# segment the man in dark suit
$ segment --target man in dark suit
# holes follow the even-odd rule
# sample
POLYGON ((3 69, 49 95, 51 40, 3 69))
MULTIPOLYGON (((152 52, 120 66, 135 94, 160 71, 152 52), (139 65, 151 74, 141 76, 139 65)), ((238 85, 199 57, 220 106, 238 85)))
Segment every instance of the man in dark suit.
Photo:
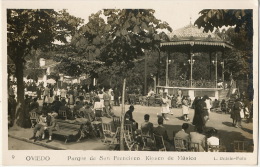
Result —
POLYGON ((138 123, 133 119, 133 115, 132 114, 134 111, 134 107, 132 104, 129 108, 129 110, 124 114, 127 115, 128 113, 129 117, 129 120, 133 122, 136 126, 136 129, 138 129, 138 123))
POLYGON ((189 124, 185 123, 183 123, 182 128, 179 132, 177 132, 175 136, 176 138, 180 138, 188 142, 189 140, 190 142, 190 137, 188 133, 187 132, 188 127, 189 129, 189 124))
POLYGON ((166 128, 163 126, 163 117, 159 117, 158 120, 158 125, 159 123, 158 127, 154 128, 154 134, 157 135, 162 136, 165 144, 166 150, 168 151, 172 150, 172 146, 173 145, 169 144, 173 142, 169 139, 166 128))
POLYGON ((149 122, 150 115, 149 114, 145 114, 144 116, 144 120, 145 120, 141 125, 142 134, 147 136, 151 136, 153 133, 153 123, 149 122))

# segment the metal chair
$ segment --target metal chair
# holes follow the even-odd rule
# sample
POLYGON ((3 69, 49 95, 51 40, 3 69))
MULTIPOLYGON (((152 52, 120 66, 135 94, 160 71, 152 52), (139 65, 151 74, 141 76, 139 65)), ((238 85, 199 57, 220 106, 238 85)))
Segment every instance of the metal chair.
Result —
POLYGON ((39 118, 36 112, 34 111, 30 112, 29 111, 30 116, 31 126, 31 128, 34 128, 36 123, 38 123, 39 119, 39 118))
POLYGON ((188 145, 187 141, 182 139, 183 138, 174 137, 174 146, 176 151, 187 151, 188 149, 188 145))
POLYGON ((239 141, 235 140, 233 144, 234 146, 234 152, 247 152, 245 145, 246 145, 246 141, 239 141))
POLYGON ((156 147, 158 151, 166 151, 166 148, 164 142, 163 137, 155 134, 153 134, 156 147))
POLYGON ((106 143, 110 137, 111 140, 111 144, 114 138, 116 133, 112 131, 112 127, 110 123, 102 123, 102 129, 103 133, 105 140, 104 138, 104 143, 106 143))

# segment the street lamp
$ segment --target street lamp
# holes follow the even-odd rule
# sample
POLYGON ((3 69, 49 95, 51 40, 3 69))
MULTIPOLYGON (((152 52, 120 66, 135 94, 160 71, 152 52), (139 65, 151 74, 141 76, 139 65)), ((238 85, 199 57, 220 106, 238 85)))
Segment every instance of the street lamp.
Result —
POLYGON ((168 80, 169 76, 169 64, 173 63, 175 61, 170 59, 169 61, 168 57, 167 55, 166 62, 166 86, 168 86, 168 84, 169 78, 168 80))
POLYGON ((192 58, 188 60, 188 61, 191 66, 191 70, 190 73, 191 71, 190 78, 190 87, 192 87, 192 82, 193 78, 192 75, 193 71, 192 73, 193 67, 193 65, 195 61, 193 58, 194 54, 192 54, 191 57, 192 58))
POLYGON ((215 79, 216 89, 217 87, 217 61, 218 63, 217 59, 217 55, 216 54, 215 61, 213 60, 212 62, 214 66, 215 64, 215 79))

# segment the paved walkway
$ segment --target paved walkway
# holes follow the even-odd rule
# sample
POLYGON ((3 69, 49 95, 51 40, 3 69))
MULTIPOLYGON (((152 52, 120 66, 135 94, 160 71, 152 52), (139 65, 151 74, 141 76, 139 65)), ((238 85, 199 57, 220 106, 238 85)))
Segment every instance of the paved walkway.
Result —
MULTIPOLYGON (((209 128, 212 127, 216 128, 219 132, 220 142, 227 147, 227 151, 233 151, 233 147, 232 144, 234 140, 245 140, 252 141, 253 135, 253 123, 248 123, 242 122, 243 128, 236 128, 232 126, 232 120, 229 114, 223 114, 211 112, 209 121, 206 126, 209 128)), ((109 146, 105 144, 99 139, 84 139, 79 142, 69 142, 66 144, 61 140, 54 140, 48 144, 44 141, 38 141, 34 143, 43 146, 53 149, 83 150, 109 150, 109 146)), ((133 114, 134 119, 138 122, 139 128, 144 119, 143 117, 146 113, 150 114, 150 120, 156 128, 157 124, 157 113, 160 114, 160 107, 150 107, 146 106, 136 105, 133 114)), ((169 115, 169 121, 165 121, 164 124, 167 129, 168 134, 170 139, 173 139, 173 134, 181 129, 181 125, 186 121, 181 120, 182 113, 182 109, 172 109, 174 115, 169 115)), ((32 129, 14 128, 9 128, 9 137, 11 137, 29 142, 28 138, 32 136, 32 129)), ((194 131, 194 128, 191 123, 194 114, 194 110, 192 108, 190 111, 189 117, 191 121, 189 122, 190 126, 189 131, 194 131)), ((119 116, 121 112, 121 107, 117 106, 114 109, 114 114, 119 116)), ((103 119, 104 122, 108 122, 112 119, 104 118, 103 119)), ((130 106, 126 104, 125 111, 127 111, 130 106)))

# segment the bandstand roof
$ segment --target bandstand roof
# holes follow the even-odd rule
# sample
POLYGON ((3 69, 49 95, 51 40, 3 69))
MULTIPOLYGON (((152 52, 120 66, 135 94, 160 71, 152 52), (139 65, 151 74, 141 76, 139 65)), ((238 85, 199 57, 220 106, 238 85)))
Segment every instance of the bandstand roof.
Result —
POLYGON ((219 51, 220 51, 224 49, 228 49, 232 48, 232 43, 229 41, 225 39, 220 38, 217 34, 211 32, 205 33, 207 32, 203 32, 203 28, 198 29, 198 27, 191 24, 188 25, 182 28, 176 30, 171 33, 168 34, 170 41, 165 42, 161 42, 160 45, 162 50, 172 50, 176 52, 183 52, 190 51, 191 46, 194 52, 196 52, 219 51))

